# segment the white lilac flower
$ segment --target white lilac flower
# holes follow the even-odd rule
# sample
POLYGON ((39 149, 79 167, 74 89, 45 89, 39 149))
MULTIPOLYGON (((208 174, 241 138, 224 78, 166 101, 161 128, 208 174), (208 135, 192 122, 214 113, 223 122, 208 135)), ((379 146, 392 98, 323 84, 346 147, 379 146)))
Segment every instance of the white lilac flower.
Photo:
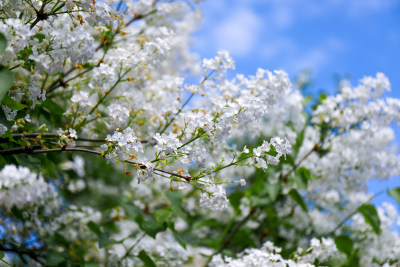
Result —
POLYGON ((203 68, 217 72, 218 74, 222 74, 228 69, 233 69, 235 68, 235 64, 233 60, 230 56, 228 51, 224 50, 219 50, 216 57, 211 59, 204 59, 203 62, 203 68))
POLYGON ((88 104, 89 97, 89 93, 85 91, 81 91, 76 93, 71 97, 71 101, 78 104, 83 105, 83 106, 88 104))
POLYGON ((62 168, 66 170, 74 170, 79 177, 83 177, 85 174, 84 163, 85 163, 83 158, 80 156, 75 156, 73 159, 73 161, 67 161, 62 164, 62 168))
POLYGON ((179 140, 176 135, 172 133, 166 134, 165 133, 161 135, 157 132, 154 138, 157 142, 157 145, 154 147, 158 150, 156 151, 164 152, 168 154, 170 154, 175 153, 180 146, 182 146, 182 144, 179 140))
POLYGON ((76 134, 76 130, 71 128, 69 128, 69 137, 72 138, 77 139, 78 138, 76 134))
POLYGON ((14 120, 15 116, 16 117, 18 110, 14 110, 8 107, 9 106, 2 105, 2 110, 3 108, 4 114, 5 114, 8 121, 14 120))
POLYGON ((7 131, 7 127, 4 125, 0 123, 0 136, 1 136, 7 131))
MULTIPOLYGON (((226 192, 225 188, 221 185, 213 184, 206 184, 208 185, 204 189, 208 192, 202 192, 200 196, 200 206, 206 208, 213 210, 220 211, 227 209, 228 205, 228 200, 226 196, 226 192)), ((205 179, 204 181, 213 182, 209 179, 205 179)))
POLYGON ((117 78, 117 76, 114 68, 106 64, 102 63, 99 67, 94 69, 93 74, 91 80, 89 84, 89 87, 93 89, 97 89, 101 88, 105 90, 109 90, 114 83, 116 82, 117 78))
POLYGON ((45 181, 42 175, 33 173, 26 167, 11 165, 5 165, 3 169, 0 172, 0 205, 10 209, 14 206, 21 208, 37 205, 44 205, 48 201, 56 199, 57 195, 55 187, 45 181))
POLYGON ((224 258, 219 254, 214 256, 211 261, 210 266, 216 267, 223 266, 251 267, 264 266, 269 266, 284 267, 288 266, 293 267, 313 267, 313 261, 299 260, 296 262, 292 260, 283 258, 280 253, 281 253, 281 249, 275 246, 268 240, 260 249, 255 248, 245 249, 243 252, 239 253, 237 258, 233 258, 226 256, 224 258))
POLYGON ((142 163, 145 168, 139 168, 137 169, 138 181, 146 180, 153 177, 154 173, 154 170, 153 163, 147 160, 146 160, 143 162, 142 163))
POLYGON ((120 161, 124 161, 132 158, 131 154, 135 154, 139 152, 143 152, 143 147, 140 141, 136 136, 133 130, 128 127, 123 132, 115 131, 113 135, 107 135, 107 141, 115 144, 116 145, 113 150, 109 153, 109 146, 105 144, 102 145, 101 148, 103 152, 107 152, 104 157, 108 160, 108 162, 112 159, 117 159, 120 161))

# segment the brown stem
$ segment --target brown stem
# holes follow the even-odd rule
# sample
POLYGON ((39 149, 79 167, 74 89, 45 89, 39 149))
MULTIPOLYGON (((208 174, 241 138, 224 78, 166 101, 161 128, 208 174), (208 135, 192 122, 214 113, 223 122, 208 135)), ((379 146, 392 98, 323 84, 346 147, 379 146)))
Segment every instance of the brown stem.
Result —
MULTIPOLYGON (((17 139, 25 137, 32 138, 37 138, 38 142, 40 139, 36 137, 40 136, 46 138, 46 137, 51 138, 58 137, 59 135, 55 133, 19 133, 15 134, 11 134, 12 138, 17 139)), ((104 139, 103 139, 84 138, 79 137, 73 140, 87 142, 93 142, 104 143, 108 142, 104 139)), ((0 143, 5 143, 9 142, 9 139, 7 138, 0 138, 0 143)), ((150 143, 149 140, 140 140, 141 143, 150 143)))
POLYGON ((64 86, 66 85, 63 81, 64 77, 68 76, 71 73, 75 70, 75 68, 74 66, 69 69, 69 70, 64 73, 62 73, 60 77, 53 82, 46 90, 45 89, 46 93, 48 93, 54 90, 60 86, 64 86))
MULTIPOLYGON (((71 78, 64 82, 63 79, 70 74, 75 70, 74 66, 64 73, 49 86, 46 90, 47 94, 48 93, 55 90, 56 89, 61 86, 66 86, 68 82, 78 77, 83 74, 88 72, 95 68, 94 67, 90 68, 87 70, 71 78)), ((150 13, 144 15, 140 14, 135 15, 125 26, 127 27, 128 26, 132 23, 137 20, 142 19, 149 15, 153 13, 154 12, 148 12, 150 13)), ((96 52, 100 50, 100 49, 104 47, 104 46, 103 42, 97 46, 95 50, 96 52)), ((114 35, 118 34, 120 32, 120 28, 119 27, 114 35)), ((100 66, 100 61, 96 66, 96 67, 100 66)))
POLYGON ((99 155, 101 155, 101 153, 96 151, 87 149, 79 148, 73 148, 64 147, 60 148, 50 149, 36 150, 31 153, 34 154, 49 153, 56 152, 73 151, 89 153, 99 155))
MULTIPOLYGON (((70 148, 65 145, 63 147, 59 148, 37 150, 43 148, 43 146, 39 144, 36 145, 15 148, 4 150, 0 150, 0 155, 4 155, 23 154, 23 153, 28 154, 38 154, 47 153, 60 152, 73 151, 94 154, 102 156, 102 153, 97 151, 81 148, 78 147, 70 148)), ((184 179, 188 182, 192 181, 192 177, 179 174, 168 171, 162 169, 154 168, 154 170, 160 172, 172 175, 184 179)), ((128 163, 139 166, 143 169, 148 168, 144 164, 131 161, 125 161, 128 163)))
POLYGON ((6 156, 4 155, 22 154, 33 154, 35 150, 42 148, 42 145, 38 144, 39 145, 33 145, 21 147, 13 148, 4 150, 0 150, 0 155, 6 156))
POLYGON ((289 172, 284 175, 279 177, 281 180, 286 181, 289 175, 293 172, 297 170, 303 162, 305 160, 314 152, 318 150, 319 147, 318 144, 315 144, 311 150, 304 156, 299 161, 289 172))
POLYGON ((15 253, 20 254, 24 254, 28 256, 37 262, 44 266, 45 262, 40 258, 39 254, 39 250, 32 250, 16 248, 8 248, 2 245, 0 245, 0 251, 7 252, 15 253))
MULTIPOLYGON (((11 136, 16 139, 26 137, 33 137, 35 138, 39 136, 46 138, 47 137, 51 138, 54 137, 58 137, 59 135, 55 133, 18 133, 16 134, 12 134, 11 136)), ((104 143, 106 142, 105 139, 99 139, 85 138, 81 138, 79 137, 75 140, 79 141, 94 142, 99 142, 104 143)), ((0 138, 0 143, 10 142, 8 138, 0 138)), ((148 140, 143 140, 143 143, 146 143, 147 141, 148 140)))
POLYGON ((189 182, 193 179, 192 178, 191 176, 185 176, 171 172, 156 168, 153 169, 156 171, 157 171, 168 174, 178 177, 185 179, 188 183, 189 182))
POLYGON ((256 207, 252 207, 248 215, 241 220, 232 231, 230 235, 226 237, 222 244, 221 244, 220 248, 211 255, 209 257, 205 265, 206 266, 208 266, 214 256, 222 252, 231 242, 235 236, 246 222, 256 213, 257 209, 256 207))
POLYGON ((311 154, 319 149, 319 148, 318 144, 315 144, 311 150, 301 159, 299 161, 295 166, 295 170, 299 167, 304 160, 308 158, 311 154))
POLYGON ((37 17, 33 22, 30 27, 30 29, 34 29, 32 28, 41 20, 37 17))

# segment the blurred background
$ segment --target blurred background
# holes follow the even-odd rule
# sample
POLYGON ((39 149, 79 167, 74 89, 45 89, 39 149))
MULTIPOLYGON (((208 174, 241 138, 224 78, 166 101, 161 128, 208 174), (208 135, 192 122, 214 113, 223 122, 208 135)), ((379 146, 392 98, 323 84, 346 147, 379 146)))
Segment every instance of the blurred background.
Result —
MULTIPOLYGON (((392 90, 387 96, 400 98, 400 0, 293 0, 209 0, 201 3, 204 16, 203 23, 194 35, 194 51, 204 58, 214 57, 219 48, 228 50, 236 63, 236 70, 232 73, 232 77, 237 73, 253 75, 259 67, 270 70, 282 69, 289 73, 293 82, 300 73, 308 74, 312 83, 306 92, 313 95, 323 91, 333 95, 337 90, 338 82, 343 79, 349 79, 352 85, 357 85, 362 76, 375 76, 377 72, 384 72, 391 82, 392 90)), ((372 181, 369 185, 369 192, 377 192, 387 188, 400 187, 400 177, 394 177, 387 181, 372 181)), ((386 194, 374 199, 375 205, 387 200, 396 205, 386 194)), ((400 151, 400 130, 396 126, 397 145, 400 151)))

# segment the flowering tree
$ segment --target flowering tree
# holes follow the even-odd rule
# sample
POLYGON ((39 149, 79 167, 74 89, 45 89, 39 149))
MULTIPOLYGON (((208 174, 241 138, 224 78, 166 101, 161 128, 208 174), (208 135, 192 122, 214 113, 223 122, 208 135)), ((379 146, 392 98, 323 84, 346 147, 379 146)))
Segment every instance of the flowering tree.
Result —
MULTIPOLYGON (((391 86, 383 73, 362 79, 357 87, 343 81, 336 96, 321 95, 316 101, 302 95, 303 81, 292 85, 286 72, 259 69, 254 76, 237 75, 234 79, 227 79, 227 71, 236 67, 227 51, 218 51, 216 58, 200 60, 189 50, 190 36, 202 18, 195 1, 45 0, 7 0, 0 3, 0 97, 2 109, 0 116, 0 256, 2 263, 13 266, 314 266, 400 266, 400 237, 396 229, 398 221, 396 207, 386 203, 377 208, 369 202, 376 196, 366 192, 367 181, 376 178, 384 179, 400 173, 400 156, 393 147, 394 137, 392 125, 400 120, 400 100, 382 96, 391 86), (199 83, 189 83, 187 78, 201 75, 199 83), (312 102, 312 112, 306 109, 312 102)), ((400 188, 387 191, 400 202, 400 188)))

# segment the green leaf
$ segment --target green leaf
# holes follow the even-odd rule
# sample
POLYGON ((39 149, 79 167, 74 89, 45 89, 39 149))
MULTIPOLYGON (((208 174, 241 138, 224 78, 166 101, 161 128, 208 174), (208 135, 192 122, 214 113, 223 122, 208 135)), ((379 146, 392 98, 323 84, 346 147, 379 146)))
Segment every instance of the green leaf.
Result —
POLYGON ((171 206, 170 209, 174 214, 175 215, 176 215, 184 219, 187 219, 187 217, 185 213, 184 213, 180 207, 173 205, 175 206, 171 206))
POLYGON ((5 253, 2 251, 0 251, 0 259, 1 259, 5 257, 5 253))
POLYGON ((42 103, 42 107, 46 108, 52 114, 59 116, 64 114, 65 110, 59 105, 50 99, 48 98, 42 103))
POLYGON ((148 235, 154 238, 158 232, 164 231, 166 228, 166 224, 162 225, 155 221, 151 220, 145 221, 143 220, 140 224, 140 228, 148 235))
POLYGON ((376 234, 380 234, 380 219, 377 212, 376 208, 371 204, 364 204, 358 208, 358 210, 363 216, 366 222, 371 225, 371 226, 376 234))
POLYGON ((228 197, 230 205, 232 206, 236 214, 240 214, 241 213, 240 208, 241 200, 244 195, 245 194, 241 191, 236 191, 229 195, 229 197, 228 197))
POLYGON ((116 244, 120 243, 118 241, 111 239, 110 239, 107 237, 103 236, 99 238, 99 247, 102 248, 107 246, 109 245, 116 244))
POLYGON ((4 35, 5 34, 0 33, 0 54, 4 53, 5 50, 7 46, 7 40, 4 35))
POLYGON ((3 156, 0 156, 0 169, 4 169, 2 168, 7 164, 9 164, 9 162, 5 160, 3 156))
POLYGON ((102 232, 100 228, 97 224, 92 221, 91 221, 87 223, 88 228, 94 233, 99 236, 103 233, 102 232))
POLYGON ((298 134, 296 138, 296 142, 295 143, 292 147, 296 155, 297 155, 298 152, 303 143, 304 139, 305 131, 307 124, 308 123, 306 123, 302 130, 298 134))
POLYGON ((266 189, 264 188, 269 185, 265 182, 265 173, 262 173, 258 168, 256 171, 256 177, 252 184, 251 185, 246 191, 246 195, 248 196, 257 195, 261 193, 262 192, 264 193, 266 189))
POLYGON ((82 65, 84 69, 85 68, 94 68, 96 65, 92 63, 86 63, 82 65))
POLYGON ((251 230, 247 228, 241 228, 235 235, 232 239, 232 245, 235 245, 243 249, 249 247, 256 247, 257 245, 255 240, 252 234, 252 230, 251 230))
POLYGON ((306 179, 309 180, 311 179, 311 174, 310 170, 304 167, 300 167, 297 171, 297 173, 306 179))
MULTIPOLYGON (((8 129, 2 136, 2 138, 7 138, 9 141, 10 142, 17 144, 20 144, 18 143, 18 139, 16 140, 12 137, 11 130, 12 129, 8 129)), ((12 127, 8 125, 10 124, 3 124, 7 127, 11 127, 10 128, 12 127)))
POLYGON ((55 241, 56 241, 61 244, 65 246, 66 247, 67 247, 71 244, 65 239, 65 237, 58 233, 55 233, 54 237, 55 241))
POLYGON ((100 265, 96 263, 92 262, 88 262, 84 264, 84 267, 100 267, 100 265))
POLYGON ((176 191, 167 191, 165 194, 172 204, 173 205, 180 207, 181 207, 184 195, 176 191))
POLYGON ((308 210, 307 204, 306 203, 302 197, 298 192, 297 190, 292 188, 289 192, 289 196, 303 209, 303 211, 307 212, 308 210))
POLYGON ((20 220, 24 220, 22 213, 16 206, 13 206, 11 209, 11 211, 15 217, 19 219, 20 220))
POLYGON ((134 205, 130 203, 122 203, 121 205, 126 212, 128 216, 132 219, 136 219, 140 214, 141 216, 141 210, 137 207, 134 205))
POLYGON ((40 43, 44 40, 42 39, 45 39, 45 35, 42 33, 37 33, 33 36, 39 40, 39 44, 40 43))
POLYGON ((314 178, 311 174, 310 170, 304 167, 300 167, 295 173, 293 179, 298 186, 302 189, 307 189, 309 179, 310 180, 314 180, 314 178))
POLYGON ((186 243, 184 239, 182 239, 181 235, 174 230, 175 231, 172 231, 175 238, 181 246, 185 249, 186 249, 186 243))
POLYGON ((156 267, 155 263, 153 261, 144 250, 142 250, 140 251, 138 256, 143 263, 144 263, 146 267, 156 267))
POLYGON ((248 197, 252 205, 261 206, 263 206, 271 204, 271 199, 266 196, 261 196, 261 197, 256 195, 252 195, 248 197))
POLYGON ((26 105, 22 104, 19 102, 11 98, 6 95, 7 96, 4 96, 2 100, 2 104, 12 109, 17 110, 21 110, 27 107, 26 105))
POLYGON ((352 255, 351 256, 348 260, 347 264, 340 266, 343 267, 360 267, 360 258, 358 254, 359 253, 356 253, 352 255))
POLYGON ((400 205, 400 187, 395 188, 390 190, 388 190, 388 194, 396 200, 399 205, 400 205))
POLYGON ((8 91, 12 88, 14 81, 14 76, 12 72, 7 68, 3 66, 0 65, 0 101, 2 101, 2 100, 8 91))
POLYGON ((219 222, 215 219, 205 219, 207 220, 199 221, 198 221, 191 225, 193 229, 197 229, 206 226, 210 226, 211 228, 215 227, 219 227, 220 226, 220 222, 219 222))
POLYGON ((334 241, 338 250, 348 255, 351 255, 353 250, 353 242, 351 238, 345 235, 340 235, 342 236, 337 236, 334 241))
POLYGON ((279 195, 281 188, 281 184, 279 183, 275 183, 277 184, 268 184, 266 188, 270 198, 272 201, 276 201, 276 200, 279 195))
POLYGON ((160 224, 162 224, 172 216, 172 211, 167 209, 158 209, 160 210, 155 210, 152 215, 153 215, 154 219, 160 224))
POLYGON ((56 266, 63 262, 65 260, 62 254, 59 253, 53 250, 49 250, 47 253, 46 258, 46 265, 49 266, 56 266))
POLYGON ((321 93, 318 99, 322 104, 324 100, 327 99, 328 95, 325 93, 321 93))
MULTIPOLYGON (((329 146, 328 148, 324 149, 320 147, 316 150, 316 151, 320 158, 324 157, 326 155, 331 151, 331 147, 329 146)), ((321 137, 322 136, 326 136, 326 133, 322 133, 321 137)))
POLYGON ((281 162, 286 163, 293 167, 295 166, 295 162, 292 156, 290 155, 286 155, 286 159, 285 159, 281 162))
POLYGON ((306 190, 308 185, 308 180, 304 178, 305 177, 299 174, 295 174, 293 178, 293 179, 296 184, 300 188, 304 190, 306 190))

